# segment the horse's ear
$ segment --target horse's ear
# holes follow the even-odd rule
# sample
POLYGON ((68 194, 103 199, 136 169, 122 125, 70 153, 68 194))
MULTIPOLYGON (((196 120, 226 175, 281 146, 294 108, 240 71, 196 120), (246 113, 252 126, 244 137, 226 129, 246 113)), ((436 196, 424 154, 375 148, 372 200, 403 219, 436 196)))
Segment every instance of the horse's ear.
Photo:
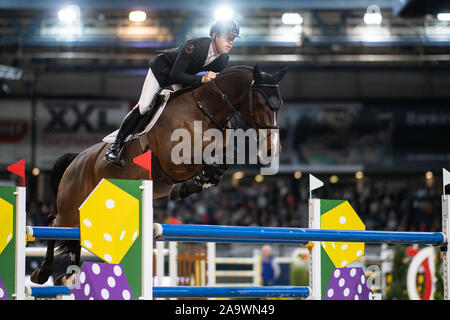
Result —
POLYGON ((259 68, 258 64, 255 64, 253 68, 253 78, 255 82, 263 80, 263 77, 259 69, 259 68))
POLYGON ((284 77, 285 71, 286 71, 288 67, 286 66, 281 69, 281 70, 277 72, 272 75, 272 79, 273 79, 275 83, 277 83, 284 77))

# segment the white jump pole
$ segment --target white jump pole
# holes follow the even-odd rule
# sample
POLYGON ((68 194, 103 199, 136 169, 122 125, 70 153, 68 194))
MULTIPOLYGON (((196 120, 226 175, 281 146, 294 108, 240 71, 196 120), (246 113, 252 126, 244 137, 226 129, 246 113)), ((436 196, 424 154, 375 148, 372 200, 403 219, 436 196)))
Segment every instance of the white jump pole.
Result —
POLYGON ((261 255, 259 250, 258 249, 254 249, 253 252, 253 284, 254 286, 258 286, 262 285, 261 280, 261 255))
MULTIPOLYGON (((321 251, 320 242, 316 242, 313 246, 311 251, 309 262, 309 285, 312 291, 311 298, 314 300, 321 300, 321 251)), ((316 229, 320 229, 320 199, 309 199, 309 228, 316 229)))
POLYGON ((141 300, 153 300, 153 238, 154 234, 153 229, 153 181, 149 180, 144 180, 142 185, 140 188, 142 191, 142 208, 141 206, 142 214, 142 261, 142 296, 138 298, 141 300))
MULTIPOLYGON (((444 300, 449 300, 450 296, 449 287, 450 263, 450 252, 448 246, 448 242, 443 249, 442 247, 443 253, 443 264, 444 270, 443 274, 444 290, 444 300)), ((449 218, 450 210, 450 202, 448 197, 445 193, 445 184, 444 187, 444 193, 442 197, 442 231, 445 236, 447 243, 450 238, 449 218)))
POLYGON ((164 249, 165 243, 157 240, 156 245, 156 286, 161 286, 163 285, 162 280, 163 282, 164 272, 164 264, 165 260, 164 249))
POLYGON ((177 242, 172 241, 170 242, 169 243, 169 268, 170 286, 177 286, 177 276, 178 278, 177 271, 177 242))
POLYGON ((15 240, 15 259, 16 263, 15 270, 15 300, 26 300, 25 283, 26 245, 26 187, 17 187, 15 192, 16 200, 16 211, 15 213, 16 217, 15 240))
POLYGON ((208 272, 207 286, 215 286, 216 284, 216 261, 215 263, 216 257, 216 244, 213 242, 208 242, 207 245, 207 274, 208 272))

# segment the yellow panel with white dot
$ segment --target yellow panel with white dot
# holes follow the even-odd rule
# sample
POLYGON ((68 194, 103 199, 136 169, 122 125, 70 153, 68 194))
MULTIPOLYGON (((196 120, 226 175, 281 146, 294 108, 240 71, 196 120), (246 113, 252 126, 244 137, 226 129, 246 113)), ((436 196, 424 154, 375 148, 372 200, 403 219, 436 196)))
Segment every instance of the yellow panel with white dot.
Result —
MULTIPOLYGON (((346 201, 332 209, 321 216, 321 228, 328 229, 362 230, 365 230, 365 226, 351 206, 348 201, 346 201)), ((364 243, 350 242, 322 242, 322 246, 335 266, 335 267, 342 268, 354 261, 364 254, 364 243)))
POLYGON ((106 262, 115 264, 120 262, 139 235, 139 200, 129 194, 107 180, 102 180, 101 182, 80 208, 80 241, 82 246, 93 253, 106 262))
POLYGON ((14 214, 13 209, 13 205, 1 198, 0 199, 0 255, 11 240, 13 236, 13 218, 14 214))

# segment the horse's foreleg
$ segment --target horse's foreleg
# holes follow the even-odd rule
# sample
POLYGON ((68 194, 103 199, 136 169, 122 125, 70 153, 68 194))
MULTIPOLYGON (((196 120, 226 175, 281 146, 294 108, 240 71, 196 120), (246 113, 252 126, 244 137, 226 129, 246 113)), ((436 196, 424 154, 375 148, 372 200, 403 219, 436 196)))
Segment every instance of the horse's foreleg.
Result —
MULTIPOLYGON (((212 184, 210 185, 215 186, 219 183, 228 167, 228 165, 226 164, 219 165, 213 164, 205 167, 205 174, 207 179, 207 183, 212 184)), ((201 174, 203 173, 203 169, 200 173, 201 174)))
POLYGON ((221 165, 214 164, 208 165, 203 168, 200 173, 188 180, 183 182, 177 183, 172 187, 169 197, 169 200, 180 200, 185 198, 194 193, 199 193, 205 188, 211 186, 216 186, 220 181, 228 167, 228 165, 224 164, 221 165))
POLYGON ((33 271, 33 272, 30 277, 30 280, 35 283, 40 284, 41 284, 45 283, 53 272, 54 249, 56 240, 49 240, 47 243, 47 250, 45 258, 43 262, 39 268, 33 271))

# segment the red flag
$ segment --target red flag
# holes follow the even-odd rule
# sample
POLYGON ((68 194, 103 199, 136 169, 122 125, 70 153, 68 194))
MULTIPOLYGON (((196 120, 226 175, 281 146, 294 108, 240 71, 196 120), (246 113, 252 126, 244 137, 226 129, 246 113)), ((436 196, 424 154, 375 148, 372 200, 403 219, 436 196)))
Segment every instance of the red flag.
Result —
POLYGON ((151 180, 151 151, 147 151, 147 152, 142 154, 138 156, 133 159, 133 162, 149 171, 149 180, 151 180))
POLYGON ((7 170, 17 175, 22 178, 21 181, 20 185, 23 186, 25 186, 25 159, 23 159, 7 167, 7 170))

